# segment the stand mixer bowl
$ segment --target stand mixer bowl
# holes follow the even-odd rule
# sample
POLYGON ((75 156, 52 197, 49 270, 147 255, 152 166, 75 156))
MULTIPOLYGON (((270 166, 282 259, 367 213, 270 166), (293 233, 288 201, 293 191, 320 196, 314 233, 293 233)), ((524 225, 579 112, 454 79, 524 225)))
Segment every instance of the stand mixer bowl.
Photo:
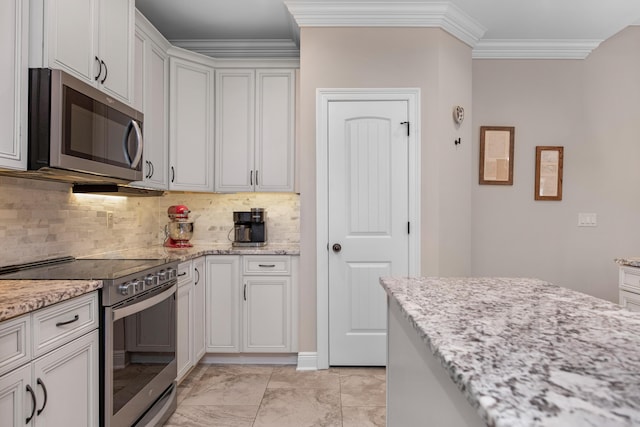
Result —
POLYGON ((168 236, 177 243, 186 243, 191 239, 193 235, 194 225, 193 221, 178 221, 174 222, 169 222, 166 229, 168 236))

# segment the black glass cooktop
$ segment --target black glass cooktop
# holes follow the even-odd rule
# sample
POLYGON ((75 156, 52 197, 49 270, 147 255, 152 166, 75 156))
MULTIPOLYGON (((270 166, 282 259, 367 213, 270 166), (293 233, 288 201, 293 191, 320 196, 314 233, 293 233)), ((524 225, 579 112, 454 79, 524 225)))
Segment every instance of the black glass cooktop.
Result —
POLYGON ((34 263, 0 268, 0 280, 10 279, 51 280, 113 280, 150 269, 159 267, 167 263, 167 259, 80 259, 67 258, 50 262, 34 263))

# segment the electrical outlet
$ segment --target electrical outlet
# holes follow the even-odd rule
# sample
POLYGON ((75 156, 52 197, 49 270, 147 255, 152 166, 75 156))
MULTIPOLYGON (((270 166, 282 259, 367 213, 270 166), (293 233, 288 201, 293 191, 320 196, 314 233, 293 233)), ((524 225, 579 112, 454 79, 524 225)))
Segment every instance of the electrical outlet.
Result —
POLYGON ((114 221, 113 216, 113 212, 109 211, 108 211, 106 216, 107 220, 107 228, 109 229, 113 229, 113 225, 114 221))
POLYGON ((579 213, 578 220, 578 226, 581 227, 596 227, 597 225, 597 214, 595 213, 579 213))

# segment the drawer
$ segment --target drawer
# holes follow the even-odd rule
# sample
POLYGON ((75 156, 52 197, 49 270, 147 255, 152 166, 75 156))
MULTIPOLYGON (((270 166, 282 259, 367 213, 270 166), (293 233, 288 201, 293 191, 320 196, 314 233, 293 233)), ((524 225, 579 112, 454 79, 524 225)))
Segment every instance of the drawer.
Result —
POLYGON ((619 304, 624 307, 631 311, 640 312, 640 295, 627 291, 621 290, 619 293, 619 304))
POLYGON ((31 354, 30 341, 31 337, 30 324, 31 315, 27 314, 17 318, 5 321, 0 324, 0 376, 25 363, 31 361, 31 354))
POLYGON ((243 275, 289 275, 291 271, 291 256, 243 256, 243 275))
POLYGON ((620 287, 622 288, 640 293, 640 269, 629 267, 620 267, 620 287))
POLYGON ((66 343, 98 327, 98 296, 96 291, 88 294, 59 303, 32 313, 33 351, 33 358, 37 357, 66 343))
POLYGON ((193 279, 193 265, 192 261, 187 261, 179 264, 178 267, 178 271, 177 275, 178 285, 191 282, 193 279))

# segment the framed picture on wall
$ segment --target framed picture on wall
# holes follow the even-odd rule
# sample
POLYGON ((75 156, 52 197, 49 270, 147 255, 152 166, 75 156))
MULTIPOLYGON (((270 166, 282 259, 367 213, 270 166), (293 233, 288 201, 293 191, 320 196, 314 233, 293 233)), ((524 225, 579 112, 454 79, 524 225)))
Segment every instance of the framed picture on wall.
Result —
POLYGON ((504 185, 513 185, 514 135, 515 131, 515 127, 482 126, 480 129, 480 155, 479 184, 504 185))
POLYGON ((535 200, 562 200, 563 159, 563 146, 536 146, 536 153, 535 178, 535 200))

